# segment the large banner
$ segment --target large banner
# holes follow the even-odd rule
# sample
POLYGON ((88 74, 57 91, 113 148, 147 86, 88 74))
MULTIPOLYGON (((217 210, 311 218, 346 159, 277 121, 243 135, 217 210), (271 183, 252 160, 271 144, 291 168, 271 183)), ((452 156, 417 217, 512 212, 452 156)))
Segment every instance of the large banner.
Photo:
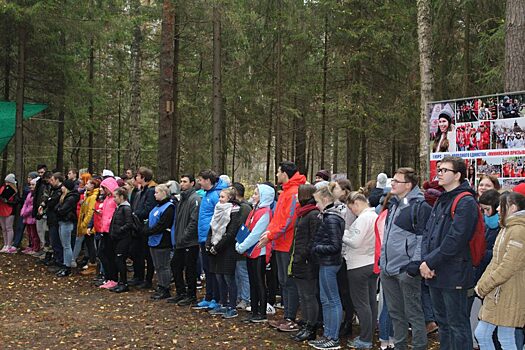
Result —
POLYGON ((525 92, 514 92, 516 93, 501 94, 444 101, 430 102, 429 108, 430 172, 431 180, 436 177, 437 162, 445 156, 450 155, 464 158, 467 164, 467 177, 472 186, 476 186, 479 179, 482 175, 493 175, 498 177, 503 189, 509 190, 517 184, 525 180, 525 92))

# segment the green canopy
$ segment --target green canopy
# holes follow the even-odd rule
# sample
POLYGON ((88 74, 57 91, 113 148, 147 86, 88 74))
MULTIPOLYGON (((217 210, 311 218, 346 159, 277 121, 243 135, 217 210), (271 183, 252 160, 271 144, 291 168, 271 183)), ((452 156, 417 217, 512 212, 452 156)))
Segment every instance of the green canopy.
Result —
MULTIPOLYGON (((16 103, 14 102, 0 101, 0 152, 2 152, 9 142, 15 133, 16 111, 16 103)), ((35 104, 26 103, 24 106, 24 111, 23 116, 26 120, 43 111, 48 107, 46 104, 35 104)))

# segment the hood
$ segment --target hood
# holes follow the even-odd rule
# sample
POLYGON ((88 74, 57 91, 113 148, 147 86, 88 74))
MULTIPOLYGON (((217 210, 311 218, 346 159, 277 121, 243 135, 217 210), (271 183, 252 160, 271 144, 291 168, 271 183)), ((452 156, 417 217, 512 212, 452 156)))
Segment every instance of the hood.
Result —
POLYGON ((407 200, 410 200, 416 198, 424 199, 424 196, 419 186, 415 186, 406 196, 407 200))
POLYGON ((119 187, 117 182, 114 178, 110 177, 108 178, 107 178, 101 182, 100 186, 103 187, 107 188, 111 193, 113 196, 113 192, 119 187))
POLYGON ((329 207, 324 210, 323 214, 333 214, 337 215, 343 219, 344 221, 346 210, 347 210, 345 205, 341 203, 334 203, 333 205, 329 207))
POLYGON ((306 183, 306 177, 298 172, 296 172, 289 180, 288 182, 282 185, 283 190, 285 190, 290 187, 294 186, 298 186, 306 183))
POLYGON ((506 225, 505 225, 507 228, 511 226, 520 225, 525 225, 525 210, 522 210, 515 213, 508 217, 506 221, 506 225))
POLYGON ((127 201, 124 202, 118 205, 120 206, 118 207, 123 206, 129 206, 130 208, 130 203, 127 201))
POLYGON ((465 192, 470 192, 476 199, 476 192, 472 188, 467 180, 465 180, 457 187, 451 191, 449 192, 446 191, 442 193, 441 197, 444 199, 448 199, 452 197, 454 197, 460 193, 465 192))
POLYGON ((271 187, 267 185, 262 184, 258 184, 257 187, 259 191, 260 199, 258 206, 258 208, 269 207, 273 204, 274 199, 275 195, 275 190, 271 187))
POLYGON ((228 187, 228 185, 224 180, 219 178, 219 179, 215 185, 208 191, 205 192, 207 192, 220 191, 228 187))
POLYGON ((71 191, 69 192, 68 192, 64 198, 64 200, 69 197, 75 197, 75 198, 77 202, 80 198, 80 194, 76 191, 71 191))
POLYGON ((92 189, 94 190, 90 192, 86 191, 85 194, 87 196, 93 196, 98 197, 99 193, 99 188, 94 188, 96 189, 92 189))

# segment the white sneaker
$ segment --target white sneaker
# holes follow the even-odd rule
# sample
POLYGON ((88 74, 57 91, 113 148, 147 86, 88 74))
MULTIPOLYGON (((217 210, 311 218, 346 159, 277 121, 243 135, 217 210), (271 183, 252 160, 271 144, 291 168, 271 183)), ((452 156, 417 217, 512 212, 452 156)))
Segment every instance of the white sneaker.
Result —
POLYGON ((267 315, 274 315, 276 312, 274 307, 268 303, 267 302, 267 307, 266 311, 267 315))
POLYGON ((5 253, 7 250, 8 248, 5 244, 0 251, 0 253, 5 253))

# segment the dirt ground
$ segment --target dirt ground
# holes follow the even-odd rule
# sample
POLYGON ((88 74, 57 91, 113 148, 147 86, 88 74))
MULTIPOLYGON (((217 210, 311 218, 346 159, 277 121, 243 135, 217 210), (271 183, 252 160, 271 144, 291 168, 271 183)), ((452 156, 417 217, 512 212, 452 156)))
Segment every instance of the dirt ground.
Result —
MULTIPOLYGON (((289 339, 289 334, 276 332, 264 324, 245 324, 241 321, 247 314, 241 311, 239 317, 228 321, 211 317, 207 313, 169 304, 164 301, 153 302, 149 298, 150 292, 134 290, 128 293, 116 294, 94 287, 91 282, 92 278, 78 275, 67 278, 59 278, 50 273, 32 257, 19 254, 13 255, 1 254, 0 262, 0 349, 36 349, 40 350, 53 349, 81 350, 90 349, 206 349, 210 348, 231 349, 310 349, 306 344, 297 344, 289 339)), ((439 349, 433 340, 432 349, 439 349)))

